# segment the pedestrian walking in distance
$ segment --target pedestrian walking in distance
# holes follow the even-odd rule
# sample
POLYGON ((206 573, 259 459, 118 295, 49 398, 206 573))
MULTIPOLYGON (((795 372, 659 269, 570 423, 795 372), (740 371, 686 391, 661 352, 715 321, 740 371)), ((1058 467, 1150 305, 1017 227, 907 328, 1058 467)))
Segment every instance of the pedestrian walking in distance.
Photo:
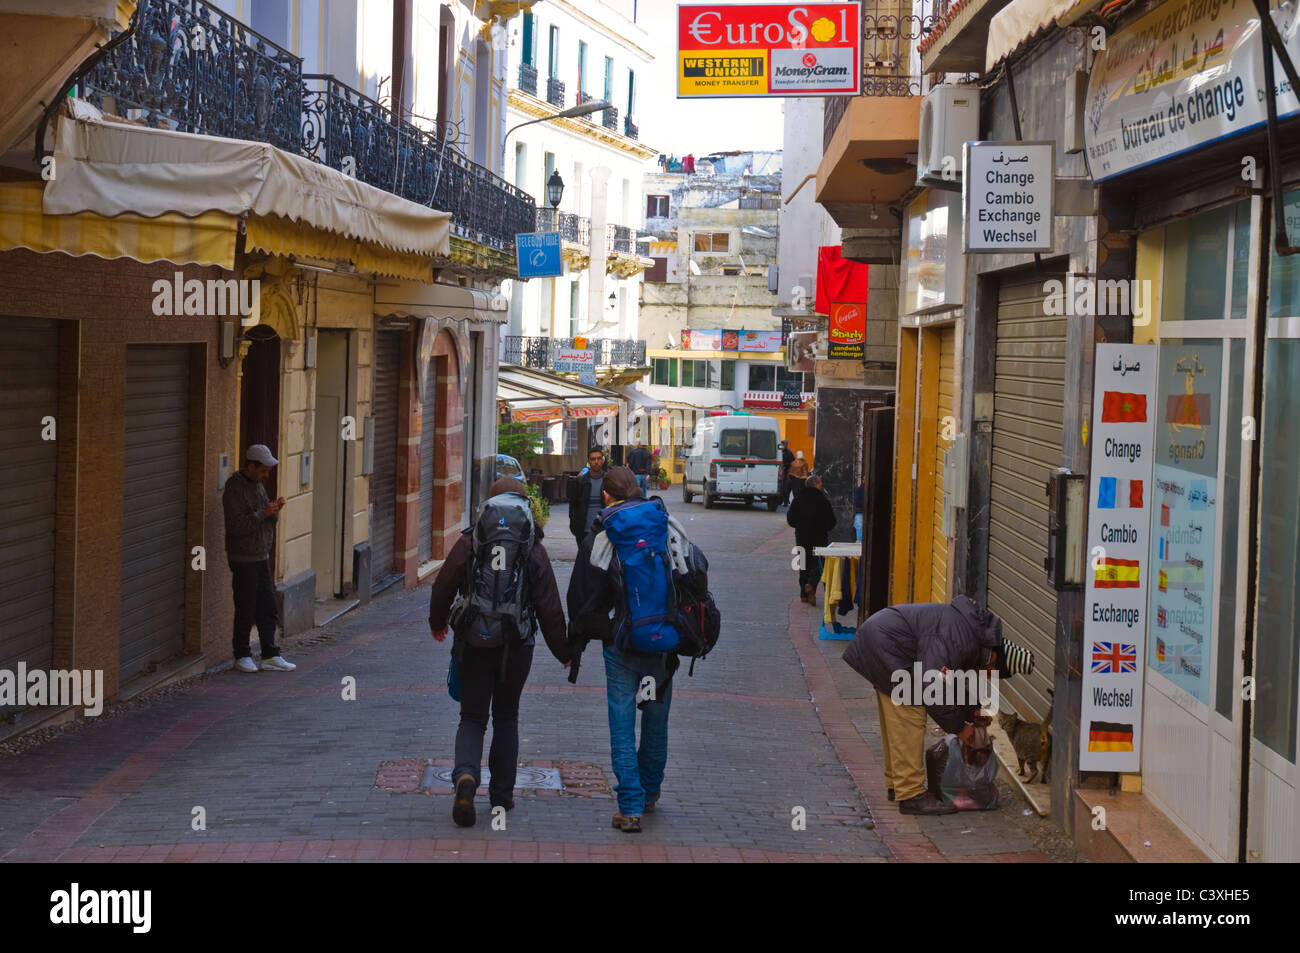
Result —
MULTIPOLYGON (((957 809, 927 791, 924 751, 926 740, 925 727, 927 713, 946 732, 957 735, 964 745, 971 741, 979 705, 923 705, 897 704, 891 694, 900 683, 893 675, 901 672, 910 680, 919 661, 923 673, 931 671, 967 672, 981 669, 1007 679, 1014 673, 1006 658, 1013 653, 1010 643, 1004 643, 998 617, 963 594, 946 603, 907 604, 884 608, 866 619, 843 654, 844 661, 871 683, 877 692, 888 795, 904 814, 933 815, 954 813, 957 809)), ((914 698, 922 687, 913 685, 914 698)))
POLYGON ((681 661, 671 649, 679 643, 670 609, 674 603, 673 572, 686 574, 690 542, 680 524, 669 516, 660 499, 643 500, 631 470, 617 466, 606 475, 602 490, 606 507, 580 548, 567 596, 573 625, 581 640, 599 639, 604 647, 612 767, 616 775, 618 811, 612 816, 613 827, 627 833, 640 832, 643 812, 653 812, 659 799, 667 763, 671 680, 681 661), (636 721, 638 708, 641 712, 639 748, 636 721))
POLYGON ((627 464, 635 476, 638 488, 643 497, 647 490, 647 481, 652 462, 652 456, 645 443, 642 439, 629 454, 627 464))
POLYGON ((792 502, 797 497, 804 487, 806 480, 810 473, 810 469, 801 449, 796 455, 790 466, 787 479, 789 498, 792 502))
POLYGON ((445 641, 449 625, 454 635, 452 650, 460 687, 460 720, 455 743, 453 819, 458 826, 472 827, 476 818, 474 798, 481 781, 480 763, 489 713, 494 731, 489 752, 489 797, 491 806, 512 810, 518 758, 518 717, 521 694, 532 664, 536 631, 539 625, 551 653, 567 667, 569 656, 563 608, 550 559, 542 543, 543 530, 533 519, 525 484, 509 477, 494 482, 476 524, 462 532, 434 582, 430 598, 429 623, 433 639, 445 641))
POLYGON ((260 671, 293 671, 297 666, 284 658, 274 638, 279 620, 269 562, 276 522, 286 503, 283 497, 270 501, 263 482, 278 462, 266 445, 254 444, 247 449, 241 469, 228 479, 223 490, 226 554, 231 571, 235 613, 233 639, 234 669, 251 674, 259 671, 259 665, 251 658, 250 637, 252 625, 256 622, 261 650, 260 671))
POLYGON ((833 508, 823 489, 821 477, 816 474, 810 474, 799 490, 787 513, 787 523, 795 529, 796 545, 802 549, 802 567, 799 574, 800 599, 812 605, 816 605, 816 592, 821 579, 822 559, 813 552, 818 547, 829 545, 829 534, 837 522, 833 508))
POLYGON ((782 461, 779 473, 779 481, 781 504, 787 504, 790 489, 789 480, 790 467, 796 458, 794 453, 790 449, 787 440, 782 440, 779 445, 782 453, 782 461))
POLYGON ((603 506, 602 485, 606 473, 604 453, 599 449, 593 449, 588 452, 588 465, 586 470, 570 483, 568 494, 570 531, 574 536, 577 543, 581 544, 603 506))

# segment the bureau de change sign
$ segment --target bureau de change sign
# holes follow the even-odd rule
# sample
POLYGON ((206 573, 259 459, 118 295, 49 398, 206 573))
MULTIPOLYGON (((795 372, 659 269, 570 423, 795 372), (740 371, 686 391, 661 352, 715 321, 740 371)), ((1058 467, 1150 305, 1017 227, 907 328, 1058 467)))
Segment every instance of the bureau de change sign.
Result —
POLYGON ((859 3, 835 3, 683 4, 678 6, 678 98, 729 97, 778 97, 858 94, 861 82, 862 11, 859 3))
POLYGON ((974 253, 1051 252, 1053 237, 1053 197, 1055 169, 1055 147, 1053 142, 1014 142, 970 142, 966 144, 963 159, 963 184, 965 207, 964 251, 974 253))

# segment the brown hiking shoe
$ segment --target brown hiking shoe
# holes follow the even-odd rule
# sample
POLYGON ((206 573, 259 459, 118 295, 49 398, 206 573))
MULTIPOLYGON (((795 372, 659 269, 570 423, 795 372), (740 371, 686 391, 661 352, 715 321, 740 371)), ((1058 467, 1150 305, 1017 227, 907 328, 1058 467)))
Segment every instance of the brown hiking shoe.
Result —
POLYGON ((930 816, 936 816, 957 813, 956 807, 941 800, 928 792, 898 802, 900 814, 930 816))
POLYGON ((456 777, 452 813, 453 821, 460 827, 473 827, 476 820, 474 801, 477 785, 472 775, 465 773, 456 777))
POLYGON ((613 827, 626 833, 631 833, 642 832, 641 817, 632 817, 626 816, 620 813, 616 813, 613 817, 612 822, 613 827))
POLYGON ((660 798, 660 794, 656 794, 645 799, 644 813, 655 813, 657 803, 660 798))

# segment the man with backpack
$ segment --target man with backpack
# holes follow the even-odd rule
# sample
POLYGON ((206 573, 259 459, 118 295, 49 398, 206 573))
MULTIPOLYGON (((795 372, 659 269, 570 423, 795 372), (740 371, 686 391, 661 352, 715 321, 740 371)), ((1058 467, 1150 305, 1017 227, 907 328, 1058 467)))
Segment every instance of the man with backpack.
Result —
POLYGON ((604 646, 612 764, 617 778, 618 809, 612 826, 627 833, 640 832, 642 812, 653 812, 659 798, 667 761, 667 727, 671 698, 671 680, 680 663, 679 655, 702 658, 717 641, 720 618, 707 591, 707 562, 658 498, 643 500, 633 473, 626 466, 610 469, 603 482, 604 508, 580 549, 567 597, 576 645, 598 638, 604 646), (640 748, 636 743, 636 710, 641 709, 640 748))
POLYGON ((429 621, 433 639, 444 642, 449 624, 454 633, 453 655, 460 687, 461 713, 455 748, 453 820, 465 828, 475 823, 474 797, 479 784, 483 741, 490 709, 494 728, 489 757, 491 806, 512 809, 518 756, 518 710, 522 690, 532 664, 535 632, 539 625, 551 653, 567 667, 570 657, 560 596, 540 526, 534 523, 524 483, 504 477, 492 485, 477 522, 457 540, 431 589, 429 621))

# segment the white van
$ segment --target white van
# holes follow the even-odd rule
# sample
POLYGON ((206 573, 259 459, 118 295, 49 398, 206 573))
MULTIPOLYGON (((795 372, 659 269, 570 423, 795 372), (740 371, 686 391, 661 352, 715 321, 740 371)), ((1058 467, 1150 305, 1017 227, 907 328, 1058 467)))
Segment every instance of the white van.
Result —
POLYGON ((778 421, 768 417, 745 415, 720 415, 705 418, 697 422, 683 478, 683 498, 688 504, 698 492, 703 498, 705 508, 712 508, 714 501, 720 498, 743 499, 748 505, 756 499, 766 499, 768 511, 775 511, 780 503, 779 475, 781 462, 778 421))

